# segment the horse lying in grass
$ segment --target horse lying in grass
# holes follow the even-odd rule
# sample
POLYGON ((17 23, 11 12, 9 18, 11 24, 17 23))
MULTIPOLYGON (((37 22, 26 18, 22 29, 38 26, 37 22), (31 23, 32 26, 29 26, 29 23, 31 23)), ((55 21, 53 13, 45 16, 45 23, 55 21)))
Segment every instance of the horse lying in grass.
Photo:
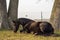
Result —
POLYGON ((25 32, 29 33, 33 32, 34 35, 35 33, 38 34, 48 34, 46 35, 50 34, 54 34, 54 29, 50 23, 48 22, 36 22, 33 20, 25 18, 20 18, 12 22, 16 25, 15 26, 14 32, 16 33, 18 29, 20 24, 23 26, 23 30, 20 30, 20 32, 22 32, 27 31, 25 32))

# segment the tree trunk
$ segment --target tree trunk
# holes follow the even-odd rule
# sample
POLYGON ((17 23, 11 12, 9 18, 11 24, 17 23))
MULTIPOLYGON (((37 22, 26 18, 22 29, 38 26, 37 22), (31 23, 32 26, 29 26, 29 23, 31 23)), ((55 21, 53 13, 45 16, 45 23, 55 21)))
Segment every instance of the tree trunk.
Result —
POLYGON ((60 28, 60 0, 55 0, 55 1, 52 12, 50 20, 53 25, 55 29, 56 31, 56 29, 59 30, 60 28))
POLYGON ((9 25, 12 29, 12 20, 13 20, 17 19, 18 7, 18 0, 10 0, 10 2, 8 12, 8 18, 9 16, 8 20, 9 18, 9 24, 11 25, 9 25))
POLYGON ((6 4, 6 0, 0 0, 0 14, 1 18, 0 16, 1 20, 0 18, 2 24, 1 27, 7 29, 9 28, 7 17, 7 11, 6 4))

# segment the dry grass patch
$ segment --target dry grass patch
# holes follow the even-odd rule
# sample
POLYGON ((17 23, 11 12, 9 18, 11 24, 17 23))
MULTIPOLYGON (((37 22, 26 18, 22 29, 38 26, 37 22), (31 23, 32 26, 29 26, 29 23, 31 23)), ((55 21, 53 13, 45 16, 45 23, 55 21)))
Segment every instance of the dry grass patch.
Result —
POLYGON ((36 36, 32 34, 28 34, 24 33, 26 34, 22 33, 18 33, 20 32, 15 33, 12 31, 0 31, 0 40, 60 40, 60 37, 47 36, 39 36, 41 35, 36 36))

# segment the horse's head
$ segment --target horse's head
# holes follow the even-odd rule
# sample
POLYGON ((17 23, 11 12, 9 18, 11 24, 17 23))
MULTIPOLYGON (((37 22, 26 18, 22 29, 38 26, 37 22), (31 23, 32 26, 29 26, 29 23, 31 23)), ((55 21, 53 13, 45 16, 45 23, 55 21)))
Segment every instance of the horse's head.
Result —
POLYGON ((19 23, 18 22, 13 20, 12 23, 13 21, 14 28, 13 29, 15 33, 16 33, 19 27, 19 23))

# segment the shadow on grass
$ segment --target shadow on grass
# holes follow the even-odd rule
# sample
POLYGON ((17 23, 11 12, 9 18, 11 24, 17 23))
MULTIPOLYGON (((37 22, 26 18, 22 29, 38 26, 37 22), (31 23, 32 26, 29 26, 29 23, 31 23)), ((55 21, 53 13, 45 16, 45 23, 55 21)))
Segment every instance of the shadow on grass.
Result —
POLYGON ((56 37, 60 37, 60 34, 54 33, 55 34, 48 35, 44 35, 42 36, 47 36, 56 37))
POLYGON ((51 35, 54 37, 60 37, 60 34, 54 33, 56 34, 51 35))
POLYGON ((47 36, 56 37, 60 37, 60 34, 55 33, 53 34, 47 34, 37 35, 35 36, 40 36, 49 37, 47 36))

